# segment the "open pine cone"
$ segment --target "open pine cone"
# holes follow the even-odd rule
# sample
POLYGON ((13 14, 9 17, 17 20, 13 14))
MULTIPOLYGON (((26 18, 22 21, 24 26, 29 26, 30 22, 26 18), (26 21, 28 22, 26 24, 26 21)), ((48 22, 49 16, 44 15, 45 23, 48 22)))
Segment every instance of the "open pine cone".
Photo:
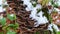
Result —
MULTIPOLYGON (((38 27, 34 27, 34 24, 36 21, 35 20, 32 20, 32 18, 29 18, 30 15, 31 13, 31 11, 27 11, 25 9, 27 6, 23 4, 23 1, 20 0, 7 0, 8 5, 9 4, 9 7, 8 6, 7 11, 9 13, 11 14, 12 13, 16 14, 17 19, 16 19, 17 23, 19 23, 18 33, 17 34, 35 34, 35 32, 39 31, 41 34, 44 34, 43 32, 45 31, 45 30, 49 32, 48 34, 51 34, 50 31, 47 30, 47 27, 48 27, 48 23, 40 25, 38 27), (8 8, 12 8, 12 9, 8 9, 8 8), (42 30, 44 30, 42 31, 42 30), (8 11, 9 11, 9 12, 8 11), (41 32, 42 32, 42 33, 41 32)), ((6 12, 2 12, 1 14, 3 14, 4 17, 6 17, 7 14, 6 12)), ((14 21, 11 21, 14 22, 14 21)))

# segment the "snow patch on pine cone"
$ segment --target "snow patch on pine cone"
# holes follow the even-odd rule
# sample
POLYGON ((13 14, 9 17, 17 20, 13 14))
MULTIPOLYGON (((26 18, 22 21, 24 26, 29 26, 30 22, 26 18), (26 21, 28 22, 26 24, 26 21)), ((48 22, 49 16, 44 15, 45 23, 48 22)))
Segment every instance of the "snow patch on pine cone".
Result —
POLYGON ((39 26, 40 24, 45 24, 48 23, 48 21, 47 18, 45 16, 43 16, 43 12, 42 11, 37 14, 37 9, 41 9, 42 7, 40 4, 37 4, 36 7, 33 7, 32 3, 30 2, 30 0, 23 0, 25 5, 26 4, 27 5, 27 8, 26 9, 27 11, 31 11, 30 18, 32 17, 32 19, 35 19, 37 22, 34 24, 35 25, 34 27, 36 27, 39 26), (37 15, 39 15, 37 16, 37 15), (39 16, 39 17, 38 17, 39 16), (35 24, 36 24, 36 25, 35 24))

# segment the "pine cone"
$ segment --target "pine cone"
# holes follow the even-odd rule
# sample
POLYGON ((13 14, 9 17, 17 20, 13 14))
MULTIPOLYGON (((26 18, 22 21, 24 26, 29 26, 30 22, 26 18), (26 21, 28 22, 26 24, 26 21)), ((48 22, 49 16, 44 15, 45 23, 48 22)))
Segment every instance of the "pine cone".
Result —
POLYGON ((19 30, 21 30, 19 33, 23 32, 21 33, 24 34, 34 34, 34 32, 39 31, 41 31, 40 34, 42 31, 40 30, 44 30, 47 29, 48 23, 46 24, 39 25, 38 27, 34 27, 34 23, 37 21, 31 19, 30 17, 29 19, 29 17, 31 13, 31 11, 27 11, 24 9, 28 6, 24 5, 23 6, 23 1, 19 0, 7 0, 7 2, 9 5, 10 8, 11 6, 12 10, 13 8, 17 18, 16 20, 18 24, 19 22, 19 30))

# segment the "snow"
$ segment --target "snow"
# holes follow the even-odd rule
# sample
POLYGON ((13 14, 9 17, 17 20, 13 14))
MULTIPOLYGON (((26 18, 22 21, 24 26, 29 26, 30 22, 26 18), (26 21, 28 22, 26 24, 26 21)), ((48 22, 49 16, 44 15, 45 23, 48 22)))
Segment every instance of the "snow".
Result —
POLYGON ((48 30, 53 31, 52 26, 52 24, 50 24, 49 23, 48 30))
POLYGON ((58 4, 56 5, 60 6, 60 0, 53 0, 55 4, 58 4))
POLYGON ((49 30, 53 32, 52 26, 53 26, 53 27, 56 31, 60 31, 59 30, 58 26, 52 23, 52 24, 51 23, 48 27, 48 31, 49 30))
POLYGON ((60 0, 57 1, 57 2, 60 7, 60 0))
POLYGON ((48 23, 48 21, 46 17, 41 15, 43 15, 43 12, 41 11, 37 14, 37 9, 41 9, 42 7, 40 4, 37 4, 36 7, 33 7, 32 3, 30 2, 30 0, 23 0, 25 5, 26 4, 27 5, 27 8, 26 9, 27 11, 31 11, 30 18, 32 17, 32 19, 35 19, 37 22, 35 22, 36 25, 34 27, 36 27, 39 26, 40 24, 45 24, 45 23, 48 23), (37 16, 37 15, 39 15, 37 16), (38 17, 39 16, 39 17, 38 17))
POLYGON ((0 6, 1 4, 0 8, 0 12, 2 12, 6 10, 7 9, 3 8, 2 4, 3 5, 8 5, 6 1, 5 3, 6 0, 2 1, 4 0, 0 0, 0 6))
POLYGON ((56 8, 54 8, 58 13, 59 15, 60 13, 60 9, 56 8))
POLYGON ((0 6, 1 4, 0 8, 0 12, 4 11, 3 10, 2 5, 2 0, 0 0, 0 6))
POLYGON ((58 8, 54 8, 55 10, 59 12, 60 10, 58 8))
MULTIPOLYGON (((40 24, 45 24, 48 23, 48 21, 47 18, 45 16, 42 16, 43 12, 42 11, 39 14, 40 17, 37 17, 35 18, 37 21, 36 23, 37 25, 35 25, 35 27, 39 26, 40 24)), ((33 18, 34 18, 34 17, 33 18)))
POLYGON ((3 10, 2 6, 1 8, 0 6, 0 12, 4 11, 3 10))
POLYGON ((31 3, 30 4, 30 0, 21 0, 25 2, 23 3, 28 6, 27 7, 26 10, 28 11, 32 10, 33 7, 31 3))
POLYGON ((2 0, 0 0, 0 6, 2 4, 2 0))

